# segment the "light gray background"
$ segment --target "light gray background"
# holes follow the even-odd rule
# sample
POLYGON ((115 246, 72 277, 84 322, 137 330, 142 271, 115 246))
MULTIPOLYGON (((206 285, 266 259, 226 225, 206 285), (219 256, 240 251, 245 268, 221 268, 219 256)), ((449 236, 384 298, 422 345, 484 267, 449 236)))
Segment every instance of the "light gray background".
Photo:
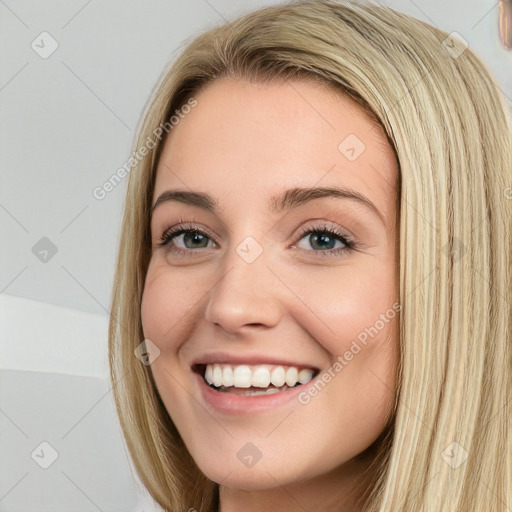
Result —
MULTIPOLYGON (((279 2, 248 0, 150 0, 142 2, 85 0, 36 2, 0 0, 0 149, 1 153, 0 224, 2 243, 0 266, 0 481, 0 512, 63 512, 151 510, 150 502, 129 472, 129 463, 119 432, 107 379, 106 334, 112 280, 126 181, 100 201, 92 197, 94 188, 101 185, 127 160, 138 120, 156 81, 184 44, 200 31, 252 9, 279 2), (29 455, 45 440, 60 453, 56 462, 45 471, 29 455), (59 43, 56 51, 45 60, 30 46, 39 42, 41 32, 47 32, 59 43), (43 263, 32 250, 43 237, 50 239, 58 251, 43 263)), ((493 0, 392 0, 380 2, 448 31, 457 31, 490 68, 512 105, 512 54, 501 47, 498 37, 498 3, 493 0)))
MULTIPOLYGON (((92 190, 103 183, 126 161, 139 117, 153 87, 170 59, 198 31, 256 7, 273 3, 268 1, 170 0, 135 2, 81 0, 62 2, 0 2, 0 43, 3 49, 0 82, 2 181, 0 196, 0 221, 4 240, 0 273, 0 290, 5 293, 100 314, 108 312, 113 269, 125 184, 120 185, 101 202, 93 197, 92 190), (43 30, 49 32, 59 43, 58 50, 44 61, 29 45, 43 30), (59 248, 57 254, 43 265, 30 250, 45 235, 59 248)), ((449 31, 458 31, 496 74, 508 96, 512 98, 512 54, 499 46, 497 25, 498 8, 495 0, 392 0, 384 3, 449 31)))

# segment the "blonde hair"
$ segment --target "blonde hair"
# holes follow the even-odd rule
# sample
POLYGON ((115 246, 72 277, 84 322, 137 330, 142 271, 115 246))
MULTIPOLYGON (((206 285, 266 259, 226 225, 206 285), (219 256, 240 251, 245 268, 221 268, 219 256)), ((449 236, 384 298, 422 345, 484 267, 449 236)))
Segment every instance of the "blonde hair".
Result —
MULTIPOLYGON (((357 101, 383 128, 399 163, 399 192, 400 334, 399 347, 400 359, 396 401, 390 433, 381 440, 377 472, 364 504, 369 512, 414 512, 440 510, 444 512, 497 512, 512 508, 512 446, 510 400, 512 395, 511 302, 512 125, 509 107, 492 74, 473 52, 449 34, 406 15, 367 1, 301 1, 262 9, 201 34, 185 48, 158 85, 140 125, 135 148, 141 148, 181 105, 218 77, 233 77, 262 83, 283 80, 314 80, 328 85, 357 101)), ((218 507, 218 487, 200 472, 184 445, 157 392, 149 366, 140 363, 133 351, 144 340, 140 312, 145 276, 151 255, 149 217, 157 164, 164 138, 130 172, 113 287, 109 333, 109 351, 113 391, 122 429, 137 472, 154 499, 167 511, 214 510, 218 507)))

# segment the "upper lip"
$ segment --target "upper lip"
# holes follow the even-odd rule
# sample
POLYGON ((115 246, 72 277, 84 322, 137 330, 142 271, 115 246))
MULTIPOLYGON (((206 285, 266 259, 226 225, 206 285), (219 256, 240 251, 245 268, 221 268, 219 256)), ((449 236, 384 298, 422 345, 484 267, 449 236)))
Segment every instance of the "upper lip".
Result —
POLYGON ((278 356, 271 356, 268 354, 257 354, 253 353, 244 355, 240 354, 230 354, 226 352, 212 352, 197 357, 191 362, 191 368, 200 365, 215 364, 246 365, 276 365, 289 366, 301 368, 308 368, 316 371, 319 369, 310 363, 294 361, 278 356))

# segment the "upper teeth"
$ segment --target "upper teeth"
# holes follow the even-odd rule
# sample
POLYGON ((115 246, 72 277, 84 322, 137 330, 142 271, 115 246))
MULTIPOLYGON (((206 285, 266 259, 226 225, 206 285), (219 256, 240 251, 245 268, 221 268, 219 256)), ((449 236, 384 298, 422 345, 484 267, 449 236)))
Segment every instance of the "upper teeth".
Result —
POLYGON ((302 369, 300 370, 296 367, 290 367, 262 365, 255 366, 241 365, 234 366, 222 364, 209 364, 206 366, 205 379, 208 383, 218 387, 224 386, 226 387, 249 388, 250 386, 263 388, 267 387, 271 384, 277 387, 281 387, 285 385, 292 387, 298 383, 302 384, 306 383, 312 379, 314 371, 310 369, 302 369))

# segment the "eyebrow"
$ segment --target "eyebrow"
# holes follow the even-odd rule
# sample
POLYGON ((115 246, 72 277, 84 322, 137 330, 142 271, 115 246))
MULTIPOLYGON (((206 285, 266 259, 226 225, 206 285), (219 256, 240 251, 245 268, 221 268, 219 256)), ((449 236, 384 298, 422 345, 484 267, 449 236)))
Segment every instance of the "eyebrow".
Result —
MULTIPOLYGON (((356 201, 375 213, 386 226, 386 220, 384 216, 370 200, 364 195, 356 191, 349 188, 331 187, 312 187, 310 188, 292 188, 279 195, 272 196, 269 201, 268 207, 271 212, 276 213, 296 208, 313 200, 323 198, 341 198, 356 201)), ((217 213, 219 209, 219 204, 217 200, 207 193, 182 190, 169 190, 162 193, 155 202, 151 208, 150 213, 150 219, 157 206, 165 202, 174 201, 189 205, 195 206, 213 213, 217 213)))

